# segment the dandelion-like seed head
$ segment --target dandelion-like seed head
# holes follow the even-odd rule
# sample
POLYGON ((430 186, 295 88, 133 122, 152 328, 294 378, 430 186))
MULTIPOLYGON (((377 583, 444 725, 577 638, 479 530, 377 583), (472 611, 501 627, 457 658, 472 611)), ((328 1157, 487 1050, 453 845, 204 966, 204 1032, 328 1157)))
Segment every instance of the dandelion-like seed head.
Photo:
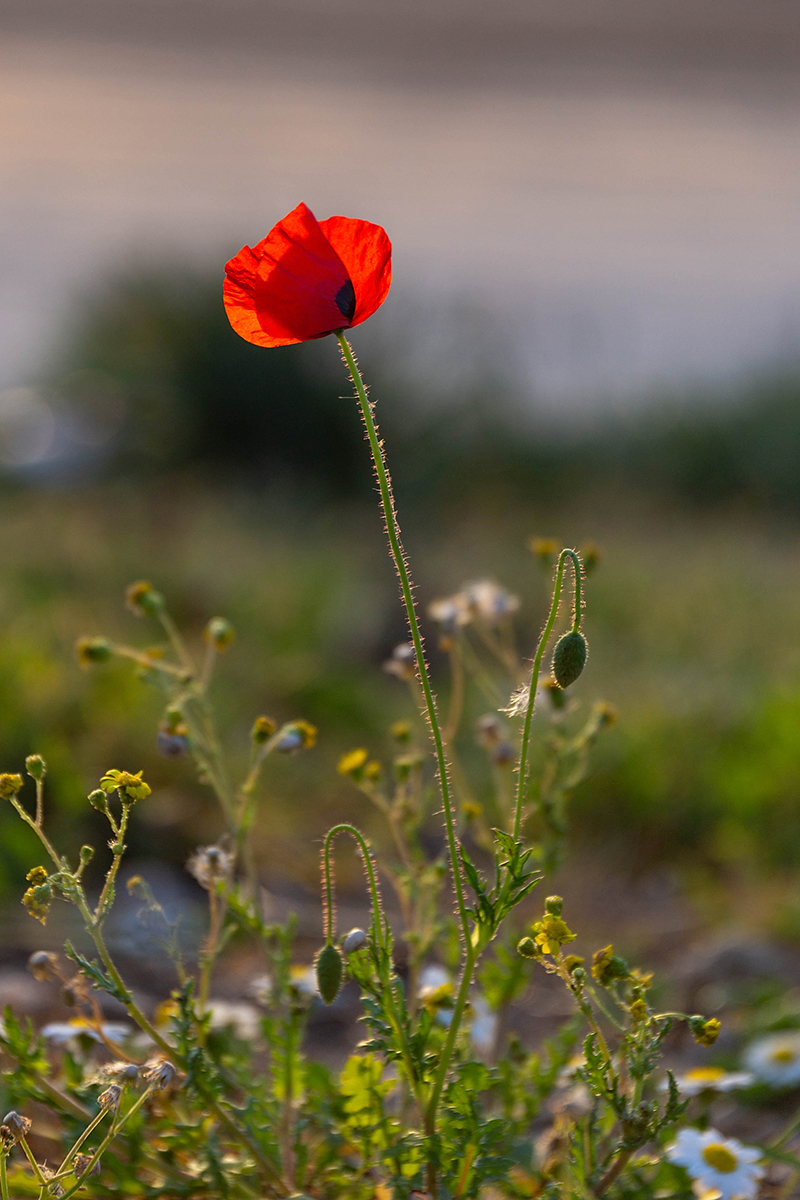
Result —
POLYGON ((198 848, 188 861, 186 865, 187 869, 204 889, 211 890, 219 880, 230 878, 234 864, 234 854, 217 844, 198 848))

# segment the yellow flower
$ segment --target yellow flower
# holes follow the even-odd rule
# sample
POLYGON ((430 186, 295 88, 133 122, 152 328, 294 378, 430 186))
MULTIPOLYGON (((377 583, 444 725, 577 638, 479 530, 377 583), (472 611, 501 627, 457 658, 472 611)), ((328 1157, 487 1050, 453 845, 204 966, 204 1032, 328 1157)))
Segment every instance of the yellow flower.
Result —
POLYGON ((142 780, 142 771, 132 773, 111 769, 100 779, 100 787, 107 794, 118 791, 123 802, 131 803, 137 800, 145 798, 152 793, 148 784, 142 780))
POLYGON ((362 747, 351 751, 346 754, 340 759, 337 769, 338 773, 344 776, 355 777, 359 776, 368 758, 368 751, 362 747))

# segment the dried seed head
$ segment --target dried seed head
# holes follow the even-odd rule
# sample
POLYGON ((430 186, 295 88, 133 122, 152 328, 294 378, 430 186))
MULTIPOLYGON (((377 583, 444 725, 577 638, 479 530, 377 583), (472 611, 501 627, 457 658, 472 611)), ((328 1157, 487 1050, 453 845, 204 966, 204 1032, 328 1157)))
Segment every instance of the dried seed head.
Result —
POLYGON ((58 978, 58 965, 59 961, 57 955, 51 952, 43 951, 37 951, 30 955, 27 965, 29 970, 37 981, 45 981, 58 978))
POLYGON ((186 864, 188 870, 205 890, 211 890, 219 880, 230 878, 233 870, 234 860, 233 853, 217 845, 199 847, 186 864))
POLYGON ((123 1061, 116 1061, 104 1065, 101 1069, 102 1074, 105 1078, 118 1081, 121 1083, 135 1083, 139 1076, 139 1068, 137 1064, 123 1061))
MULTIPOLYGON (((15 1110, 10 1110, 3 1119, 2 1126, 9 1131, 9 1133, 12 1138, 12 1145, 28 1134, 32 1128, 32 1124, 31 1120, 21 1115, 15 1110)), ((6 1136, 4 1133, 4 1140, 6 1136)))
POLYGON ((339 950, 332 944, 326 944, 317 955, 315 966, 318 990, 325 1004, 330 1006, 336 998, 341 987, 343 972, 343 961, 339 950))
POLYGON ((102 1108, 108 1110, 115 1109, 118 1107, 122 1094, 122 1087, 117 1084, 111 1084, 98 1096, 98 1102, 102 1108))
POLYGON ((73 1160, 73 1172, 78 1177, 85 1174, 91 1165, 90 1175, 96 1175, 100 1173, 100 1160, 93 1161, 94 1156, 89 1154, 77 1153, 73 1160))
POLYGON ((143 1077, 148 1085, 153 1085, 160 1089, 165 1089, 172 1083, 177 1074, 176 1068, 169 1060, 162 1056, 157 1056, 146 1063, 143 1069, 143 1077))

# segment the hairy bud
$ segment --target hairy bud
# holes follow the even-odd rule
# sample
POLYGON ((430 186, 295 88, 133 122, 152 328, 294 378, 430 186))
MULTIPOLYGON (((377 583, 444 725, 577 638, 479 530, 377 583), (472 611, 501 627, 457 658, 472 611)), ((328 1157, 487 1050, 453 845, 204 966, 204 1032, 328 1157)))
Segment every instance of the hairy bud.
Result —
POLYGON ((315 963, 315 967, 318 990, 325 1004, 330 1006, 338 994, 341 987, 343 972, 343 961, 339 950, 332 944, 326 944, 318 953, 315 963))
POLYGON ((577 680, 584 668, 587 657, 587 642, 581 633, 577 631, 571 631, 561 637, 556 645, 552 662, 553 675, 557 684, 564 690, 577 680))

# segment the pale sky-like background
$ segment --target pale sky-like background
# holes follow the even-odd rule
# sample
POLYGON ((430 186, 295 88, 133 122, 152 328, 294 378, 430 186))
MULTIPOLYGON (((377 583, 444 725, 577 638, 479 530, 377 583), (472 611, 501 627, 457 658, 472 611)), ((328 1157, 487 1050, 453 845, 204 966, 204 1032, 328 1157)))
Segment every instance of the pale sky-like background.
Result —
MULTIPOLYGON (((461 305, 508 330, 515 368, 534 397, 579 408, 624 395, 635 401, 666 386, 722 381, 800 358, 800 3, 788 0, 282 0, 0 0, 0 386, 32 379, 81 290, 120 266, 181 258, 216 267, 303 198, 321 218, 335 212, 376 220, 387 228, 395 246, 395 310, 406 323, 423 314, 461 305)), ((390 337, 392 304, 385 309, 375 336, 390 337)))

